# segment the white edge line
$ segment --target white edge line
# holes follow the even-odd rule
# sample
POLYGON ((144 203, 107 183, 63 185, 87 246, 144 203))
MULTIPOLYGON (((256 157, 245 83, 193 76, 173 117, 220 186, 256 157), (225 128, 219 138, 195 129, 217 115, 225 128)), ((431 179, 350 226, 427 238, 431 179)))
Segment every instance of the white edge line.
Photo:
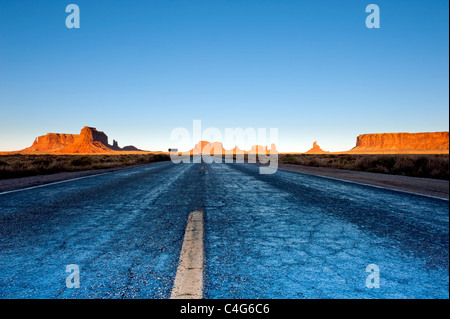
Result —
POLYGON ((283 168, 277 168, 284 171, 293 172, 295 173, 307 175, 320 177, 328 179, 340 181, 350 183, 366 186, 378 188, 393 191, 415 195, 437 199, 445 201, 450 201, 448 200, 450 199, 441 197, 430 195, 418 193, 408 191, 392 188, 376 185, 359 182, 348 180, 337 178, 309 173, 300 172, 287 169, 283 168))
MULTIPOLYGON (((114 173, 130 169, 133 169, 138 168, 136 167, 128 167, 130 168, 126 168, 113 171, 109 172, 95 174, 95 173, 90 175, 73 178, 55 182, 46 183, 39 185, 13 190, 2 192, 1 191, 0 196, 2 195, 23 191, 30 190, 32 189, 44 187, 69 182, 83 179, 93 177, 114 173)), ((165 162, 153 162, 155 163, 150 163, 139 166, 140 167, 142 167, 153 164, 158 164, 163 163, 165 162)))
POLYGON ((9 191, 1 192, 0 195, 3 195, 18 192, 34 189, 64 183, 78 180, 93 177, 109 174, 113 173, 118 171, 113 171, 115 172, 108 172, 96 174, 91 174, 91 175, 74 178, 55 182, 47 183, 39 185, 9 191))

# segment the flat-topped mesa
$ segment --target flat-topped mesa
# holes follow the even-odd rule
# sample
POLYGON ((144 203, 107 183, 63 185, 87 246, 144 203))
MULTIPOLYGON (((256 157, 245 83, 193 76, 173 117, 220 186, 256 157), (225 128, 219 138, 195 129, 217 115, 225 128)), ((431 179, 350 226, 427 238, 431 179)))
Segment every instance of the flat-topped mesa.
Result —
POLYGON ((424 133, 387 133, 365 134, 357 136, 356 146, 348 153, 360 153, 364 154, 371 153, 385 154, 389 153, 420 154, 442 154, 449 153, 449 132, 428 132, 424 133))
MULTIPOLYGON (((108 137, 104 132, 96 130, 96 128, 86 126, 81 130, 80 134, 69 134, 49 133, 43 136, 39 136, 34 142, 32 146, 19 152, 26 154, 41 153, 58 154, 87 153, 85 154, 98 153, 113 153, 125 150, 118 147, 118 142, 114 140, 113 145, 109 145, 108 141, 108 137)), ((128 149, 133 148, 133 151, 141 151, 129 145, 128 149)))
POLYGON ((67 134, 49 133, 42 136, 37 137, 31 147, 27 148, 26 150, 39 152, 52 151, 56 151, 75 142, 79 137, 79 135, 71 134, 67 134))

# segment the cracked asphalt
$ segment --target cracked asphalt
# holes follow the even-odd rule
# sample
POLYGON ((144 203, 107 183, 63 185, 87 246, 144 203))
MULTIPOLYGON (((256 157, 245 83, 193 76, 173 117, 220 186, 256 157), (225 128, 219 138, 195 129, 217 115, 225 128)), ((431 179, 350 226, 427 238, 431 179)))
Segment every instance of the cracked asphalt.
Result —
POLYGON ((448 201, 280 170, 274 175, 259 175, 258 166, 249 164, 176 164, 164 162, 23 191, 0 195, 0 298, 169 298, 175 277, 188 215, 196 209, 204 209, 204 298, 449 298, 449 205, 448 201), (380 288, 366 288, 366 266, 374 263, 380 268, 380 288), (80 267, 80 288, 66 288, 65 281, 68 274, 65 270, 70 263, 80 267))

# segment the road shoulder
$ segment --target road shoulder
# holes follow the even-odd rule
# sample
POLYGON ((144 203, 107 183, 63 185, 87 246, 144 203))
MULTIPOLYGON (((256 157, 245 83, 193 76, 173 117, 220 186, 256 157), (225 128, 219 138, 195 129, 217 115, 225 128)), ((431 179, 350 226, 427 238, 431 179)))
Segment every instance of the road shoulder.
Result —
POLYGON ((419 194, 447 199, 449 199, 449 181, 405 176, 356 171, 319 167, 313 167, 290 164, 279 164, 279 169, 306 174, 314 175, 338 179, 366 184, 381 187, 419 194))
POLYGON ((0 192, 7 192, 32 187, 68 180, 94 175, 98 175, 122 170, 129 169, 145 165, 149 165, 162 162, 153 162, 155 163, 142 164, 127 166, 103 169, 87 170, 83 171, 71 172, 64 172, 46 175, 40 175, 0 180, 0 192))

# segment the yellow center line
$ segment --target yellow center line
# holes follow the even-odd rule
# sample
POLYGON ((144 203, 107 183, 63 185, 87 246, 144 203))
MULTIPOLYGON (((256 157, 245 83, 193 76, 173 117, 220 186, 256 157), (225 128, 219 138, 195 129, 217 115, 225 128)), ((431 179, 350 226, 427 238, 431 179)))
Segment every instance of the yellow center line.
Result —
POLYGON ((204 261, 203 240, 203 210, 196 210, 189 215, 180 257, 176 276, 171 294, 171 299, 202 299, 203 285, 203 265, 204 261))

